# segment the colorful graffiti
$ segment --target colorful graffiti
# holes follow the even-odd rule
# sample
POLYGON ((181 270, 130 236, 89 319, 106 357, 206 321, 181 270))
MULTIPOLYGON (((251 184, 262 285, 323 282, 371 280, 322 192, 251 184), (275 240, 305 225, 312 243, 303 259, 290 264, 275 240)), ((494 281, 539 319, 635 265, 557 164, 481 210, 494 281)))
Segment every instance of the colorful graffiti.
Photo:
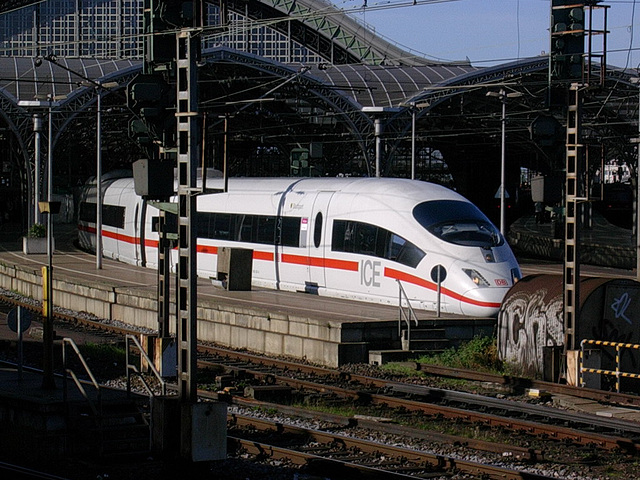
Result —
POLYGON ((564 344, 563 311, 563 302, 562 295, 558 295, 549 301, 545 298, 548 293, 544 288, 533 292, 525 291, 517 292, 505 299, 498 322, 498 346, 500 358, 504 361, 519 365, 523 373, 534 376, 540 376, 543 372, 543 347, 559 346, 564 344))

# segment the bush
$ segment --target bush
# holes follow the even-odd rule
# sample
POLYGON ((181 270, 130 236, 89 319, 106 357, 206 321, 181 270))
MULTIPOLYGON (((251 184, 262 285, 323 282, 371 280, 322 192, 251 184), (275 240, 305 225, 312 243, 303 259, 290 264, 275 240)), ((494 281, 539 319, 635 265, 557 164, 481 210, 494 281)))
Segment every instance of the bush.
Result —
POLYGON ((46 229, 44 225, 39 223, 34 223, 31 227, 26 235, 30 238, 44 238, 46 235, 46 229))
POLYGON ((435 364, 455 368, 460 368, 499 373, 503 369, 503 365, 498 356, 496 341, 494 337, 477 336, 468 342, 462 345, 458 348, 451 348, 437 355, 430 357, 422 358, 418 361, 430 364, 435 364))

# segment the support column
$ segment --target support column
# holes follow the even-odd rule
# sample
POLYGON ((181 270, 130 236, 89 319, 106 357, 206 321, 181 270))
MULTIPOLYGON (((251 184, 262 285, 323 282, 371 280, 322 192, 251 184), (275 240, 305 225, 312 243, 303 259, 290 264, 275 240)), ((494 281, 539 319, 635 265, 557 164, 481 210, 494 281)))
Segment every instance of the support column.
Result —
POLYGON ((198 143, 197 126, 198 105, 197 100, 197 67, 195 62, 200 39, 191 37, 193 31, 183 30, 177 34, 177 135, 178 199, 178 247, 179 251, 178 266, 177 302, 178 318, 177 332, 178 348, 178 392, 183 404, 197 403, 197 360, 196 356, 197 342, 197 286, 196 263, 196 227, 195 223, 196 205, 196 185, 198 161, 197 148, 198 143))
MULTIPOLYGON (((564 331, 565 355, 568 359, 576 350, 578 341, 575 337, 576 323, 579 317, 580 288, 580 240, 581 218, 581 204, 585 201, 583 145, 579 143, 581 139, 581 122, 582 86, 578 84, 572 84, 569 91, 567 118, 566 153, 566 169, 565 192, 566 197, 565 210, 564 295, 564 331)), ((573 376, 571 371, 567 371, 567 381, 571 382, 573 376)))

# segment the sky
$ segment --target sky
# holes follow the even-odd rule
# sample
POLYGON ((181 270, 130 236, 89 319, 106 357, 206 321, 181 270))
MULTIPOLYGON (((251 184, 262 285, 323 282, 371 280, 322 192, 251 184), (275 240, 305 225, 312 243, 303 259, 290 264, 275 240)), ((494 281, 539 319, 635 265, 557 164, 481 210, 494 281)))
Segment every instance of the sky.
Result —
MULTIPOLYGON (((343 9, 387 40, 427 58, 452 61, 469 59, 475 66, 487 66, 533 56, 549 51, 550 0, 418 0, 414 6, 412 0, 332 0, 337 7, 343 9)), ((599 4, 609 6, 607 13, 607 64, 619 67, 637 69, 640 65, 640 0, 607 0, 599 4)), ((593 28, 604 30, 602 9, 595 9, 593 28)), ((593 52, 601 52, 604 47, 601 35, 594 35, 592 45, 593 52)))

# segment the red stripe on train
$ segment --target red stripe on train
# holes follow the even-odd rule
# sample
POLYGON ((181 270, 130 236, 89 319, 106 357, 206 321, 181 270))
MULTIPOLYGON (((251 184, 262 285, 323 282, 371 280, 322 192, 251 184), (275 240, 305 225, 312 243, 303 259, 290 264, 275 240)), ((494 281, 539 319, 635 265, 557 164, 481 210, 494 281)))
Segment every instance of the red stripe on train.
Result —
MULTIPOLYGON (((437 284, 416 276, 400 271, 385 266, 384 274, 386 277, 396 279, 435 291, 437 290, 437 284)), ((468 298, 444 287, 441 287, 441 292, 446 295, 461 302, 483 307, 495 308, 499 308, 502 304, 491 302, 486 302, 468 298)))
POLYGON ((289 254, 282 254, 281 259, 283 263, 312 266, 351 271, 358 271, 359 266, 358 262, 352 261, 332 259, 327 259, 323 258, 289 254))

